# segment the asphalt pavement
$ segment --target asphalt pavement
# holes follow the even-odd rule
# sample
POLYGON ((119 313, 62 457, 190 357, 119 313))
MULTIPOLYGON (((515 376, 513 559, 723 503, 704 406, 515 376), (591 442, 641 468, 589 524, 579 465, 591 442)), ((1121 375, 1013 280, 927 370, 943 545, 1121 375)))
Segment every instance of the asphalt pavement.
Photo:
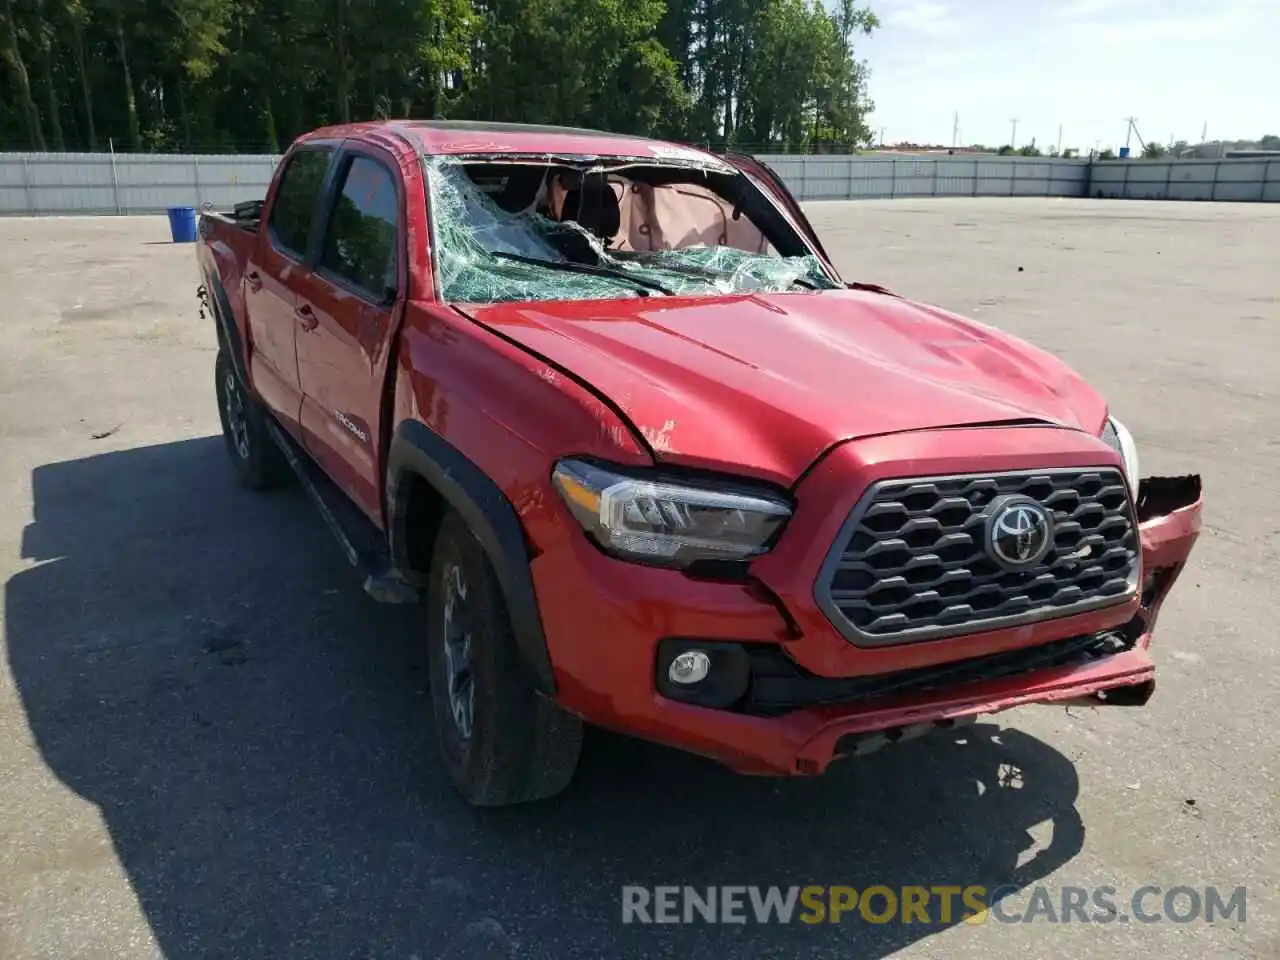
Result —
POLYGON ((0 818, 0 959, 183 958, 838 958, 1280 958, 1280 754, 1276 718, 1280 671, 1275 621, 1279 532, 1280 206, 1021 199, 810 204, 812 218, 847 278, 877 282, 1013 332, 1063 356, 1104 392, 1137 439, 1144 472, 1205 475, 1206 528, 1159 624, 1157 695, 1145 709, 1022 708, 957 734, 883 751, 812 780, 743 779, 701 759, 593 730, 571 790, 545 805, 475 812, 454 796, 435 757, 419 619, 413 609, 371 603, 299 490, 256 496, 236 486, 217 431, 212 323, 198 319, 194 249, 170 244, 164 218, 0 220, 0 818), (1007 915, 1025 914, 1036 895, 1060 907, 1063 891, 1111 886, 1122 910, 1142 886, 1247 889, 1247 914, 1216 922, 1065 922, 873 923, 852 912, 840 924, 622 924, 623 886, 1015 886, 1007 915))

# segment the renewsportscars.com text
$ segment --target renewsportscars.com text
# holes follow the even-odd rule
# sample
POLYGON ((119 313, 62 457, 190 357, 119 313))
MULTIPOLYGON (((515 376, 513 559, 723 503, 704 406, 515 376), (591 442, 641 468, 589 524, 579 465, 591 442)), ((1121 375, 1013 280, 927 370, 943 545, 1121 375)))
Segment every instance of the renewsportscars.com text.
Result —
POLYGON ((1246 887, 1224 890, 1214 887, 1144 885, 1126 893, 1111 887, 998 887, 947 885, 890 887, 879 885, 864 887, 808 885, 784 887, 734 886, 707 887, 631 886, 622 887, 622 919, 624 923, 816 924, 849 922, 922 924, 1045 923, 1183 923, 1246 920, 1246 887))

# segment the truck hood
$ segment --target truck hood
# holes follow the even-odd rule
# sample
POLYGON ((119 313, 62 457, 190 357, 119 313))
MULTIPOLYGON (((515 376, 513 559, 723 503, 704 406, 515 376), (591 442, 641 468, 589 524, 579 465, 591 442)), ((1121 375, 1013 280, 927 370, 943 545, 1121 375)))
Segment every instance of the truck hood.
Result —
POLYGON ((843 440, 896 432, 1016 421, 1037 422, 1100 433, 1105 420, 1106 404, 1080 377, 1051 355, 1004 333, 936 308, 881 293, 841 290, 722 297, 658 298, 501 304, 465 308, 467 315, 591 385, 624 412, 660 460, 754 475, 789 485, 828 448, 843 440))

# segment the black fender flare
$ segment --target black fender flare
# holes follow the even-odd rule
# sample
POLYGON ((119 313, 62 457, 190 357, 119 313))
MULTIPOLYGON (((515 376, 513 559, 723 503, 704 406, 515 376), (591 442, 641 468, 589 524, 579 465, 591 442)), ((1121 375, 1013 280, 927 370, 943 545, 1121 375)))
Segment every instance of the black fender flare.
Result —
POLYGON ((521 522, 513 505, 493 480, 467 457, 423 423, 407 419, 396 426, 389 445, 387 473, 387 517, 393 561, 402 569, 407 568, 406 517, 406 474, 416 474, 432 486, 449 506, 460 514, 482 546, 494 570, 505 601, 517 647, 536 690, 549 696, 555 693, 554 677, 530 569, 530 555, 521 522))
POLYGON ((212 311, 219 331, 219 337, 230 353, 230 359, 241 384, 246 388, 251 389, 247 366, 247 357, 228 297, 220 277, 215 271, 203 271, 205 275, 205 286, 211 298, 212 311))

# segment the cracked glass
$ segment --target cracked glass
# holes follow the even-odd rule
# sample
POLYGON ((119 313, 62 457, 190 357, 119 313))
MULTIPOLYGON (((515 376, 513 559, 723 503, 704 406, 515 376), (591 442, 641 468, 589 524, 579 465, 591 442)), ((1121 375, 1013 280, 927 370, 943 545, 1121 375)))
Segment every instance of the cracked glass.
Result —
MULTIPOLYGON (((708 296, 836 287, 815 256, 782 257, 762 250, 767 244, 759 236, 759 252, 721 243, 702 243, 696 231, 686 234, 698 241, 686 244, 668 243, 666 249, 630 250, 606 248, 606 243, 572 220, 559 221, 539 211, 536 204, 515 213, 501 207, 467 172, 465 160, 449 157, 424 158, 430 203, 436 275, 442 300, 475 304, 520 301, 611 299, 657 295, 708 296), (565 254, 566 246, 589 249, 592 263, 565 254)), ((625 198, 628 190, 624 182, 620 190, 625 198)), ((702 199, 717 200, 706 191, 702 199)))

